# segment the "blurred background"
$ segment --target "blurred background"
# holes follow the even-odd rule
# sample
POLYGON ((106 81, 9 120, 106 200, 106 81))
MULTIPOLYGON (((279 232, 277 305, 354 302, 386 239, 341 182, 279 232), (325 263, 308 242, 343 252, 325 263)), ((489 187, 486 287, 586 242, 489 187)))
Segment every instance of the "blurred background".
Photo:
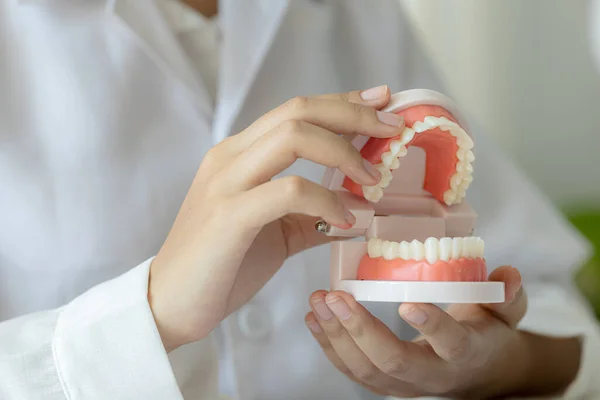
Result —
POLYGON ((600 316, 600 161, 600 65, 595 64, 590 37, 594 29, 590 16, 590 2, 586 0, 513 0, 491 1, 469 0, 400 0, 412 17, 425 45, 439 66, 452 95, 470 111, 530 178, 558 205, 578 228, 596 245, 596 257, 578 273, 577 280, 600 316))

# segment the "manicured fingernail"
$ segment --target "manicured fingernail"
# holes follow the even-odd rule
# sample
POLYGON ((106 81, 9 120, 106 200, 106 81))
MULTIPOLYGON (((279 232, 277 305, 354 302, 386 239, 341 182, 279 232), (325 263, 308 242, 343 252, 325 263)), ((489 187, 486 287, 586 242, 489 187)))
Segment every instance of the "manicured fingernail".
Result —
POLYGON ((387 92, 387 85, 382 85, 380 86, 375 87, 362 91, 360 94, 361 98, 366 101, 372 101, 384 98, 387 92))
POLYGON ((507 300, 507 302, 512 302, 516 297, 521 287, 520 283, 519 285, 514 285, 513 289, 511 291, 510 296, 507 300))
POLYGON ((327 321, 333 318, 333 314, 323 299, 314 299, 312 302, 314 310, 318 315, 321 320, 327 321))
POLYGON ((336 316, 342 320, 348 320, 352 314, 350 308, 342 298, 335 296, 327 297, 327 304, 331 310, 336 316))
POLYGON ((382 176, 381 172, 367 160, 363 159, 363 162, 364 168, 369 174, 371 176, 377 181, 378 184, 382 177, 382 176))
POLYGON ((306 324, 311 331, 316 334, 319 334, 323 332, 323 330, 318 322, 314 320, 310 320, 306 321, 306 324))
POLYGON ((424 324, 427 320, 428 318, 427 314, 417 307, 414 307, 407 312, 403 314, 402 315, 403 318, 409 322, 416 325, 420 325, 424 324))
POLYGON ((362 165, 357 167, 353 166, 348 167, 350 171, 353 175, 356 182, 364 185, 373 186, 380 182, 382 176, 381 172, 368 161, 364 159, 362 161, 362 165))
POLYGON ((393 126, 394 127, 399 128, 404 126, 404 118, 401 116, 397 115, 393 113, 378 111, 376 112, 378 120, 381 122, 387 125, 393 126))
POLYGON ((344 217, 346 221, 350 226, 351 228, 356 222, 356 217, 347 209, 345 209, 344 213, 344 217))

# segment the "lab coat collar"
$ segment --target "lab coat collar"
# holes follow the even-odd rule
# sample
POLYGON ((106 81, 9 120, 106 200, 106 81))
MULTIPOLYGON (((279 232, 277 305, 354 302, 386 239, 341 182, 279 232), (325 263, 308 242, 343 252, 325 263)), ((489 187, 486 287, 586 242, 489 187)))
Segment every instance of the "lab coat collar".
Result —
POLYGON ((151 6, 135 0, 111 0, 112 5, 110 9, 125 22, 143 41, 148 52, 162 65, 166 66, 174 75, 179 77, 198 97, 204 111, 209 113, 214 112, 213 127, 213 140, 215 144, 232 134, 231 130, 278 30, 289 4, 290 0, 273 1, 269 0, 221 0, 219 6, 219 18, 222 24, 223 40, 221 51, 221 66, 219 73, 217 110, 212 110, 205 87, 197 78, 190 62, 154 1, 150 1, 151 6))
POLYGON ((224 42, 222 48, 220 76, 218 93, 219 99, 214 129, 215 142, 222 140, 230 134, 236 118, 239 114, 281 24, 289 5, 290 0, 280 0, 276 1, 266 0, 220 0, 220 13, 223 23, 224 42))
POLYGON ((209 113, 214 112, 213 127, 213 139, 216 144, 232 133, 231 129, 240 111, 287 10, 290 0, 273 1, 269 0, 221 0, 219 6, 219 18, 222 23, 223 41, 221 51, 221 66, 219 74, 217 110, 212 110, 204 84, 196 78, 192 65, 154 0, 150 1, 122 0, 109 0, 109 9, 130 27, 143 42, 149 54, 193 91, 197 96, 204 112, 209 113))
POLYGON ((140 41, 144 51, 161 67, 169 74, 179 80, 189 90, 204 116, 210 119, 213 109, 205 86, 194 70, 193 65, 176 37, 176 33, 172 30, 155 0, 108 0, 107 5, 107 11, 111 13, 129 29, 140 41))
MULTIPOLYGON (((234 132, 231 130, 256 77, 260 69, 285 15, 291 0, 220 0, 219 11, 224 36, 221 51, 221 67, 219 76, 217 110, 213 110, 204 84, 197 76, 191 63, 161 11, 155 0, 106 0, 107 11, 117 17, 138 38, 147 54, 169 73, 181 81, 192 93, 196 99, 202 113, 210 119, 214 112, 213 129, 213 136, 215 144, 234 132)), ((21 3, 51 4, 61 0, 16 0, 21 3)))

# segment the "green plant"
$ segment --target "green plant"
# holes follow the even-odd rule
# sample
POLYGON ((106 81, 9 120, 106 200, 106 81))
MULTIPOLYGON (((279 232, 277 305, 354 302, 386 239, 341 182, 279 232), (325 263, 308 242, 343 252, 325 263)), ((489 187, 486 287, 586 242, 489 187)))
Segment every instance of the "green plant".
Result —
POLYGON ((591 259, 579 270, 576 276, 576 281, 579 287, 595 309, 596 314, 600 319, 600 211, 586 211, 584 212, 576 212, 568 213, 569 219, 574 226, 591 242, 595 249, 595 253, 591 259))

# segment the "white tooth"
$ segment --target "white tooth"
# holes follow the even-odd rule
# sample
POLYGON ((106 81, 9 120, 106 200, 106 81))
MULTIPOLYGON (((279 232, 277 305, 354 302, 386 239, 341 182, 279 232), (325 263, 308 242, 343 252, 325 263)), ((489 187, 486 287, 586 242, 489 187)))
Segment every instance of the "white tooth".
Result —
POLYGON ((468 258, 472 257, 471 256, 470 246, 470 242, 468 237, 464 237, 466 238, 463 238, 462 248, 461 257, 468 258))
POLYGON ((407 241, 402 241, 399 246, 399 257, 406 260, 409 260, 411 251, 410 250, 410 245, 407 241))
POLYGON ((467 175, 463 176, 462 180, 460 183, 459 187, 466 188, 468 188, 473 181, 473 176, 471 175, 467 175))
POLYGON ((381 157, 383 165, 388 168, 391 168, 392 164, 395 159, 397 159, 395 155, 390 151, 391 152, 387 152, 383 153, 381 157))
POLYGON ((398 169, 400 165, 400 162, 398 158, 394 158, 389 168, 393 170, 398 169))
POLYGON ((412 129, 417 133, 421 133, 430 129, 431 129, 431 126, 424 122, 418 121, 413 124, 412 129))
POLYGON ((455 126, 451 124, 443 122, 439 125, 439 129, 442 131, 448 131, 452 132, 453 129, 455 129, 455 126))
POLYGON ((372 202, 378 202, 383 196, 383 189, 377 186, 363 186, 363 192, 365 199, 366 199, 372 202))
POLYGON ((397 242, 391 242, 391 250, 392 258, 398 258, 399 254, 399 243, 397 242))
POLYGON ((450 186, 453 191, 456 191, 460 184, 462 183, 463 179, 463 175, 459 173, 457 173, 453 175, 450 180, 450 186))
POLYGON ((382 241, 379 239, 375 238, 371 238, 368 243, 368 252, 370 257, 373 258, 381 257, 382 255, 382 241))
POLYGON ((399 151, 398 156, 399 157, 403 157, 407 155, 408 151, 406 147, 404 146, 402 146, 399 151))
POLYGON ((470 258, 475 258, 476 256, 476 238, 471 237, 467 237, 463 239, 463 257, 470 258))
POLYGON ((459 160, 459 161, 468 162, 466 159, 468 150, 467 149, 459 148, 457 151, 456 155, 459 160))
POLYGON ((449 261, 451 257, 452 249, 452 239, 448 237, 443 237, 445 238, 440 239, 439 243, 440 251, 440 260, 445 261, 449 261))
POLYGON ((479 252, 479 244, 478 239, 480 239, 476 237, 472 237, 472 257, 475 258, 480 257, 479 252))
POLYGON ((383 256, 386 260, 390 260, 394 258, 392 242, 388 241, 383 241, 382 247, 382 252, 383 256))
POLYGON ((439 126, 441 122, 439 118, 431 116, 426 116, 423 121, 431 127, 435 127, 439 126))
POLYGON ((410 257, 416 261, 419 261, 423 259, 425 251, 424 246, 420 241, 414 240, 410 243, 410 253, 411 251, 410 257))
POLYGON ((477 238, 477 257, 482 258, 484 257, 484 242, 481 238, 477 238))
POLYGON ((403 148, 403 143, 399 140, 395 140, 390 142, 390 152, 395 156, 396 156, 400 153, 402 146, 403 148))
POLYGON ((389 168, 387 167, 383 164, 378 164, 374 166, 380 171, 382 177, 380 181, 380 182, 376 185, 381 188, 384 188, 388 187, 392 180, 392 174, 389 168))
POLYGON ((455 260, 461 258, 462 256, 463 239, 459 237, 454 237, 456 238, 452 238, 452 253, 451 257, 455 260))
POLYGON ((465 175, 468 175, 473 173, 473 168, 471 164, 466 162, 467 161, 459 161, 456 166, 456 171, 461 173, 465 175))
POLYGON ((439 257, 439 240, 433 237, 429 237, 424 244, 425 253, 425 257, 430 264, 433 264, 438 261, 439 257))
POLYGON ((408 127, 405 127, 401 135, 401 137, 400 141, 402 145, 406 145, 407 144, 414 138, 415 132, 414 130, 408 127))
POLYGON ((445 204, 449 206, 453 204, 455 204, 454 203, 456 199, 456 194, 455 192, 451 190, 447 190, 444 194, 443 197, 445 204))
POLYGON ((466 152, 466 154, 465 159, 470 163, 472 163, 475 159, 474 153, 470 150, 466 152))
POLYGON ((471 150, 474 146, 474 144, 471 138, 463 131, 462 132, 462 133, 457 136, 457 143, 459 147, 464 148, 468 150, 471 150))

